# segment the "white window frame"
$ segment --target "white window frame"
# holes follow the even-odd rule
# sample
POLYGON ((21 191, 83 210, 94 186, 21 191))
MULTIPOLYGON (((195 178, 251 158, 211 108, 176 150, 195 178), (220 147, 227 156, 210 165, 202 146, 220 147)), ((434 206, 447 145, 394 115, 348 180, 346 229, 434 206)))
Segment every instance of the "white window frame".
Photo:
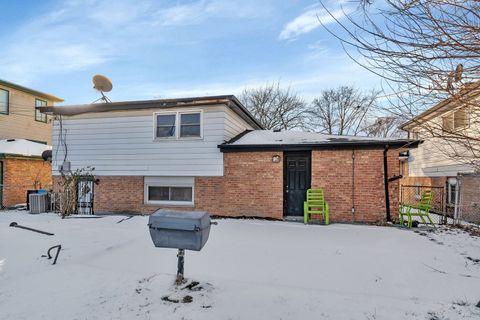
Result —
POLYGON ((156 141, 181 140, 203 140, 203 129, 204 125, 203 118, 203 109, 193 109, 191 110, 156 112, 153 113, 153 140, 156 141), (195 114, 200 113, 200 136, 182 137, 180 135, 181 125, 180 120, 181 122, 181 114, 195 114), (172 115, 173 113, 175 116, 175 135, 171 137, 157 137, 157 116, 162 115, 172 115))
POLYGON ((144 177, 144 203, 147 204, 159 205, 182 206, 194 206, 195 200, 195 194, 194 177, 144 177), (149 187, 190 187, 192 190, 192 201, 169 201, 149 200, 149 187))

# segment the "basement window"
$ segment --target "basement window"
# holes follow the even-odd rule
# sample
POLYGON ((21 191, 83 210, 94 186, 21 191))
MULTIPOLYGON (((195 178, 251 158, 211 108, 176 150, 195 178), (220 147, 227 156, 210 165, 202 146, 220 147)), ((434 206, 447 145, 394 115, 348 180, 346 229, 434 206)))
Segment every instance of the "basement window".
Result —
POLYGON ((9 113, 9 91, 2 89, 0 89, 0 114, 4 114, 8 115, 9 113))
MULTIPOLYGON (((35 121, 46 123, 47 121, 47 115, 40 112, 39 110, 35 108, 35 121)), ((35 107, 42 107, 47 106, 47 102, 43 100, 37 99, 35 99, 35 107)))
POLYGON ((145 183, 144 187, 145 195, 145 203, 149 204, 172 205, 183 205, 192 206, 194 203, 194 178, 190 177, 145 177, 145 183))

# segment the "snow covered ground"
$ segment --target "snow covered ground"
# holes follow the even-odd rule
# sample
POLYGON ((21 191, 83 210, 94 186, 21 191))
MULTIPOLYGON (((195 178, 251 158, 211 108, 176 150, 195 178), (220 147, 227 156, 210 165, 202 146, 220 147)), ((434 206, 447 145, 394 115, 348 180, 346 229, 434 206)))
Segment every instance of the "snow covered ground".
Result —
POLYGON ((480 309, 474 305, 480 300, 480 260, 480 238, 472 237, 462 232, 443 229, 433 232, 416 232, 394 228, 335 224, 328 226, 306 226, 297 223, 250 220, 218 220, 219 224, 212 227, 209 241, 201 252, 186 251, 185 273, 190 282, 178 288, 173 285, 176 269, 176 250, 154 248, 149 236, 146 217, 136 217, 116 223, 126 217, 79 218, 61 219, 54 214, 32 215, 22 212, 0 212, 0 319, 375 319, 480 319, 480 309), (63 246, 56 266, 42 256, 49 247, 58 244, 63 246), (8 226, 13 222, 55 233, 48 236, 8 226), (200 283, 190 289, 184 287, 193 281, 200 283))

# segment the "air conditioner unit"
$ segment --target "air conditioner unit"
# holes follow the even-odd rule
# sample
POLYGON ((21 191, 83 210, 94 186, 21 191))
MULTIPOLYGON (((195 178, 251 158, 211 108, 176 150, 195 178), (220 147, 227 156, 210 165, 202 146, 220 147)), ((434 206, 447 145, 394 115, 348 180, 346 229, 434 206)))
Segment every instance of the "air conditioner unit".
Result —
POLYGON ((39 194, 30 194, 29 197, 30 214, 35 214, 44 213, 48 211, 48 202, 49 204, 48 198, 48 194, 46 193, 43 193, 39 194))

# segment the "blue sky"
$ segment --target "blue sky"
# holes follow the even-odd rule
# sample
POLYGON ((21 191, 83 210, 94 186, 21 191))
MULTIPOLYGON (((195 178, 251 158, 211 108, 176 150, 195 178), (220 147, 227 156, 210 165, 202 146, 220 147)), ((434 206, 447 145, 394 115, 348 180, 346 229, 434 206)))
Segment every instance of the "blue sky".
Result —
MULTIPOLYGON (((0 51, 0 78, 53 94, 65 99, 65 104, 90 103, 99 96, 92 88, 91 77, 98 73, 107 75, 115 86, 109 96, 113 101, 225 94, 240 94, 244 88, 259 86, 279 80, 309 100, 319 94, 321 90, 345 84, 367 89, 379 88, 380 80, 357 65, 344 54, 339 42, 322 28, 318 19, 335 29, 334 24, 319 5, 318 1, 230 0, 165 1, 155 0, 129 0, 9 1, 3 0, 0 39, 3 45, 0 51)), ((338 18, 342 18, 341 5, 348 13, 356 9, 350 1, 332 1, 326 3, 338 18)))

